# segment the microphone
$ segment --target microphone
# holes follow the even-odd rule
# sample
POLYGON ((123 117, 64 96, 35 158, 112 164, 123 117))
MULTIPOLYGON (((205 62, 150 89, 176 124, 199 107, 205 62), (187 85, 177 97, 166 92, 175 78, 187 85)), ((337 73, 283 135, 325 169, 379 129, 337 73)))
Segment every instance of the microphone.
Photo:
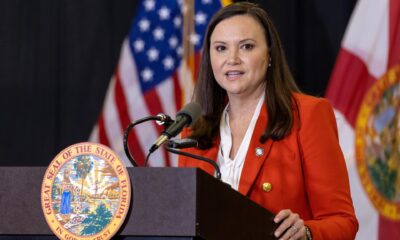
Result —
POLYGON ((168 140, 173 137, 174 137, 182 131, 184 127, 191 125, 197 121, 197 120, 200 116, 201 112, 201 108, 199 104, 192 102, 188 104, 182 109, 177 113, 176 120, 172 123, 163 131, 161 135, 155 142, 152 146, 149 151, 151 153, 153 152, 166 142, 168 140))

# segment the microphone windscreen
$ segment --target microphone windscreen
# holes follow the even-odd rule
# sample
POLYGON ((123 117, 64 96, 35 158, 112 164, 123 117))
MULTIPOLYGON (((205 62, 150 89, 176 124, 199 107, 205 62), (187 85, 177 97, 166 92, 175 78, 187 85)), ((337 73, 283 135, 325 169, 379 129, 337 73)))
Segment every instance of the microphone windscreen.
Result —
POLYGON ((189 116, 191 120, 190 125, 191 126, 197 121, 201 114, 201 107, 198 103, 192 102, 190 102, 181 109, 177 114, 177 116, 181 115, 185 115, 189 116))

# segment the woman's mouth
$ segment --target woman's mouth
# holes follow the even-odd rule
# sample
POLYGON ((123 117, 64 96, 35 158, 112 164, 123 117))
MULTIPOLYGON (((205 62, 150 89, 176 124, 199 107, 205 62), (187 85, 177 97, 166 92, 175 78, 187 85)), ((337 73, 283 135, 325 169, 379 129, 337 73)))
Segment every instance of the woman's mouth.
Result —
POLYGON ((234 79, 239 77, 243 75, 245 73, 241 71, 229 71, 225 73, 225 76, 229 79, 234 79))

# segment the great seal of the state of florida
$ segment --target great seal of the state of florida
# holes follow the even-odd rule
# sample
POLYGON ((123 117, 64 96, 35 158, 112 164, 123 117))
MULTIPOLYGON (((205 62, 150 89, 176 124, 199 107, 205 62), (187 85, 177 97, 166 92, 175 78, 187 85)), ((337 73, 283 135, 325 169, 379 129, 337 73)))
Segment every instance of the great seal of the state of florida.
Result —
POLYGON ((358 170, 362 184, 369 198, 379 213, 387 218, 394 220, 400 220, 400 64, 391 69, 379 79, 372 86, 366 94, 360 108, 356 124, 356 155, 358 170))
POLYGON ((130 206, 131 192, 131 188, 130 179, 126 168, 122 162, 114 152, 106 146, 95 143, 85 142, 70 146, 61 151, 52 161, 46 170, 42 184, 41 193, 41 203, 44 215, 47 223, 56 236, 61 239, 94 239, 98 240, 109 239, 118 231, 124 221, 130 206))

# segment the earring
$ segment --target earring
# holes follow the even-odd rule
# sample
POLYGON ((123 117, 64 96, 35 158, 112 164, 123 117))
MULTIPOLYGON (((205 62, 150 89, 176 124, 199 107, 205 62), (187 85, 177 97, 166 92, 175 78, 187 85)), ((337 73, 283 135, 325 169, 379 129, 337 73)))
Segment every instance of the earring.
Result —
POLYGON ((269 61, 268 67, 271 67, 272 60, 270 56, 269 61))

